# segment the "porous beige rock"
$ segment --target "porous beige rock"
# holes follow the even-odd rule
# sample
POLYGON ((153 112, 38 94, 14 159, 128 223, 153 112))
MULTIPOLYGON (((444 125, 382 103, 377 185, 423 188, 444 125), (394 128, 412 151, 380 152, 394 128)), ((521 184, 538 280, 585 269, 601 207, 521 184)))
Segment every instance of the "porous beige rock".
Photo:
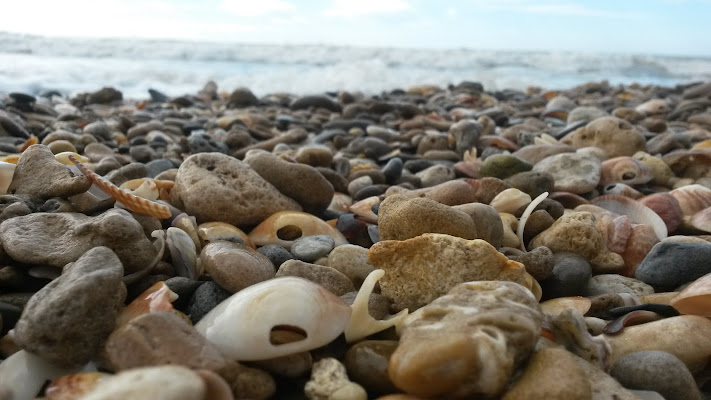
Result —
POLYGON ((344 366, 336 358, 325 358, 314 364, 312 371, 311 379, 307 382, 304 389, 306 397, 311 400, 365 400, 368 398, 365 389, 359 385, 349 380, 344 366))
POLYGON ((480 281, 459 284, 446 294, 408 316, 402 325, 400 342, 389 362, 389 376, 397 387, 414 396, 445 398, 464 398, 495 397, 502 394, 513 372, 531 353, 539 337, 542 319, 540 308, 533 295, 524 287, 513 282, 497 281, 480 281))
POLYGON ((414 198, 410 199, 402 195, 394 195, 388 197, 380 204, 378 214, 378 226, 381 240, 406 240, 420 235, 424 233, 441 233, 468 239, 476 239, 476 232, 474 228, 474 224, 469 215, 464 212, 426 198, 414 198))
POLYGON ((397 311, 407 308, 412 311, 429 303, 462 282, 488 280, 505 280, 525 284, 526 276, 524 266, 517 262, 509 260, 488 243, 479 239, 467 240, 444 234, 425 234, 405 241, 382 241, 375 244, 369 249, 368 260, 375 267, 386 271, 384 277, 379 281, 382 293, 394 301, 392 308, 397 311))
POLYGON ((595 216, 588 212, 572 212, 561 217, 549 228, 535 237, 530 243, 530 247, 546 246, 555 253, 562 252, 570 252, 578 254, 590 262, 594 273, 614 273, 624 267, 624 261, 621 255, 609 251, 601 234, 597 228, 595 216))
POLYGON ((644 136, 638 131, 628 121, 615 117, 608 116, 594 119, 586 125, 566 135, 561 141, 563 144, 567 144, 577 148, 592 146, 601 148, 607 153, 610 158, 622 156, 631 156, 639 151, 647 151, 646 142, 644 136))
POLYGON ((281 193, 246 164, 232 157, 218 153, 200 153, 188 157, 179 168, 171 194, 171 201, 174 205, 190 215, 195 216, 199 223, 214 221, 227 222, 242 228, 255 225, 278 211, 293 210, 301 211, 301 207, 297 202, 281 193))

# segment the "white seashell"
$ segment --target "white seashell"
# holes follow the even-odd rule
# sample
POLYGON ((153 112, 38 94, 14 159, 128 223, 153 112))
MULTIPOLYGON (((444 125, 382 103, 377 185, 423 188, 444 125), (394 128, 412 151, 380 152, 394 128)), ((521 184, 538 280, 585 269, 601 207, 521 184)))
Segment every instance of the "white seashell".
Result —
POLYGON ((548 197, 548 192, 544 192, 531 202, 524 211, 521 217, 518 226, 517 233, 520 243, 522 251, 526 251, 523 237, 524 233, 525 225, 530 215, 540 203, 548 197))
POLYGON ((75 372, 76 368, 69 369, 57 367, 37 356, 24 350, 20 350, 9 357, 0 363, 0 398, 5 399, 31 399, 35 398, 46 381, 75 372))
POLYGON ((507 213, 514 214, 520 208, 530 203, 531 199, 530 195, 515 188, 510 188, 501 192, 491 200, 490 205, 496 209, 500 213, 507 213))
POLYGON ((281 277, 262 282, 248 287, 236 293, 221 303, 200 320, 194 328, 214 344, 229 358, 240 361, 252 361, 269 359, 311 350, 326 345, 340 335, 348 326, 351 314, 351 308, 335 295, 319 285, 304 279, 295 277, 281 277), (280 327, 302 331, 306 336, 303 340, 277 345, 270 343, 270 331, 280 327))
POLYGON ((135 195, 142 198, 149 200, 154 201, 158 200, 159 196, 159 190, 156 184, 153 180, 147 179, 136 179, 125 182, 118 188, 130 191, 135 195))
POLYGON ((620 215, 626 215, 632 223, 643 224, 647 224, 651 226, 659 240, 662 240, 668 236, 667 228, 665 223, 657 213, 640 203, 630 198, 619 195, 604 195, 593 200, 592 204, 620 215))
POLYGON ((408 314, 408 309, 401 310, 399 313, 387 317, 383 320, 377 320, 372 317, 368 310, 368 305, 371 294, 377 282, 386 272, 381 269, 371 271, 364 281, 356 296, 352 305, 352 314, 348 325, 345 330, 345 337, 347 342, 350 343, 366 337, 370 335, 395 326, 398 332, 404 319, 408 314))
POLYGON ((8 163, 9 162, 0 161, 0 195, 6 194, 10 184, 11 184, 16 166, 16 164, 8 163))
POLYGON ((378 216, 372 211, 372 207, 376 204, 380 204, 380 198, 377 196, 372 196, 357 202, 348 207, 348 211, 352 212, 360 217, 364 221, 370 223, 377 224, 378 220, 378 216))

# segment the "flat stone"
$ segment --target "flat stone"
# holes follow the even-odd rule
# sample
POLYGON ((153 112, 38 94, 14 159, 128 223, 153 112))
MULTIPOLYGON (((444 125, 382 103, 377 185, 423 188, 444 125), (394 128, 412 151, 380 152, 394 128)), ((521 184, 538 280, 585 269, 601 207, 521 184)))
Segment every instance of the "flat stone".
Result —
POLYGON ((334 239, 327 235, 311 235, 309 236, 303 236, 297 239, 293 242, 290 250, 296 259, 307 262, 313 262, 328 255, 333 249, 335 245, 334 239))
POLYGON ((58 366, 67 367, 80 367, 97 356, 102 344, 113 330, 118 312, 122 306, 126 296, 126 290, 122 281, 123 268, 117 256, 108 247, 97 247, 88 251, 72 264, 66 267, 63 274, 49 283, 32 296, 15 327, 15 340, 23 348, 58 366))
POLYGON ((626 277, 616 274, 601 274, 593 277, 589 280, 583 294, 585 296, 593 296, 603 294, 618 293, 627 293, 641 296, 654 293, 653 287, 633 278, 626 277))
POLYGON ((94 217, 78 213, 35 213, 10 219, 0 224, 0 239, 7 254, 15 261, 30 264, 50 265, 61 268, 68 263, 76 260, 93 247, 102 246, 108 247, 116 253, 121 261, 126 272, 134 272, 148 266, 156 256, 156 250, 150 240, 144 235, 142 226, 125 210, 114 208, 94 217))
POLYGON ((635 270, 635 278, 652 286, 667 290, 671 290, 683 284, 693 281, 702 276, 711 272, 711 244, 688 243, 663 241, 654 246, 635 270))
POLYGON ((569 192, 579 194, 586 193, 594 189, 598 185, 601 175, 601 161, 592 155, 577 153, 563 153, 548 157, 538 162, 533 168, 533 172, 544 172, 550 174, 554 179, 553 190, 558 191, 569 192))
POLYGON ((617 360, 610 370, 610 374, 627 388, 631 389, 655 391, 661 395, 667 400, 698 400, 702 398, 693 376, 681 360, 669 353, 661 351, 641 351, 628 354, 617 360))
POLYGON ((47 146, 38 144, 28 147, 22 154, 18 162, 11 182, 6 193, 24 195, 35 198, 44 199, 55 197, 67 197, 86 192, 92 184, 82 173, 73 174, 68 167, 56 160, 52 152, 47 146))
POLYGON ((294 276, 306 279, 316 283, 338 296, 354 291, 355 287, 349 278, 337 270, 327 266, 312 264, 297 260, 290 260, 283 263, 277 272, 276 277, 294 276))

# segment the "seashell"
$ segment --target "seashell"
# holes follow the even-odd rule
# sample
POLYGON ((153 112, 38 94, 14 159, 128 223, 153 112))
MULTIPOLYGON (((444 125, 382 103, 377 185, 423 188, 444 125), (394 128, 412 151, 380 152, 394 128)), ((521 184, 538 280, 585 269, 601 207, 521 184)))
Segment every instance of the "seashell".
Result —
POLYGON ((711 206, 711 189, 710 189, 698 184, 692 184, 669 191, 669 194, 677 200, 684 219, 689 219, 699 212, 711 206))
POLYGON ((345 237, 335 228, 331 226, 324 221, 308 213, 293 211, 282 211, 276 213, 269 217, 252 230, 248 236, 257 246, 261 246, 269 244, 277 244, 290 250, 293 241, 303 236, 309 236, 321 234, 327 235, 333 238, 336 246, 348 243, 345 237))
POLYGON ((114 198, 121 203, 129 210, 138 213, 153 216, 160 219, 166 219, 171 217, 170 209, 166 205, 144 199, 119 188, 104 178, 91 171, 72 155, 68 155, 69 159, 78 167, 81 172, 103 191, 110 196, 114 198))
POLYGON ((348 212, 348 208, 353 204, 352 198, 346 194, 337 192, 335 192, 330 204, 327 208, 331 210, 345 213, 348 212))
POLYGON ((705 232, 711 232, 711 206, 695 214, 689 221, 691 226, 697 229, 701 230, 705 232))
POLYGON ((567 192, 553 192, 549 194, 549 199, 558 201, 564 208, 569 209, 573 209, 580 205, 585 204, 589 204, 589 201, 581 196, 573 193, 567 192))
POLYGON ((529 204, 522 214, 518 224, 517 231, 517 236, 520 242, 521 250, 526 251, 525 243, 523 238, 525 229, 525 225, 530 215, 541 202, 548 196, 548 192, 544 192, 533 200, 529 204))
POLYGON ((10 184, 11 184, 16 166, 16 164, 0 161, 0 195, 6 194, 10 184))
POLYGON ((652 226, 645 224, 632 225, 632 231, 627 241, 624 251, 620 253, 624 261, 624 269, 618 273, 624 276, 633 277, 637 267, 651 250, 653 246, 660 242, 652 226))
POLYGON ((603 328, 603 333, 611 334, 609 335, 621 333, 625 327, 663 319, 664 317, 652 311, 643 310, 631 311, 625 315, 611 321, 603 328))
POLYGON ((351 315, 351 308, 331 292, 312 282, 298 277, 279 277, 250 286, 234 294, 219 304, 199 321, 195 326, 196 330, 218 347, 229 358, 239 361, 252 361, 270 359, 311 350, 326 345, 338 337, 348 326, 351 315), (299 332, 304 336, 303 340, 276 345, 270 342, 270 332, 276 329, 299 332))
POLYGON ((168 247, 170 251, 172 263, 178 276, 186 277, 192 280, 196 280, 202 273, 199 260, 194 243, 190 236, 184 230, 174 227, 169 227, 167 230, 166 239, 168 247))
POLYGON ((54 379, 45 390, 45 396, 46 400, 72 400, 81 398, 92 390, 101 379, 111 375, 101 372, 81 372, 73 374, 67 375, 54 379))
POLYGON ((369 223, 377 224, 378 220, 378 215, 374 213, 372 207, 380 203, 380 198, 377 196, 373 196, 362 200, 348 207, 348 211, 349 211, 357 215, 362 220, 369 223))
POLYGON ((136 180, 131 180, 124 183, 119 188, 124 190, 129 191, 136 196, 143 198, 147 200, 156 201, 159 197, 159 189, 153 181, 149 179, 134 179, 136 180))
POLYGON ((0 396, 4 399, 33 399, 40 391, 46 381, 74 372, 76 370, 57 367, 37 356, 24 350, 20 350, 6 358, 0 365, 0 396))
POLYGON ((551 299, 540 303, 541 308, 543 312, 553 315, 557 315, 566 310, 567 309, 576 309, 583 315, 589 311, 591 307, 592 301, 587 298, 579 296, 572 296, 570 297, 563 297, 551 299))
POLYGON ((256 249, 255 245, 248 235, 238 228, 228 223, 215 221, 217 222, 208 222, 198 225, 197 230, 198 237, 199 237, 201 246, 205 246, 210 242, 218 240, 227 240, 234 241, 235 237, 247 246, 256 249))
POLYGON ((705 175, 711 162, 711 151, 704 149, 699 149, 695 150, 684 150, 669 152, 661 158, 678 177, 691 178, 695 179, 705 175), (692 171, 697 171, 697 176, 690 176, 692 171))
POLYGON ((648 207, 660 216, 667 227, 667 232, 674 232, 679 226, 681 224, 683 215, 679 203, 675 197, 669 193, 653 193, 655 194, 648 195, 638 200, 639 203, 648 207))
POLYGON ((672 306, 682 314, 689 314, 707 317, 711 317, 711 274, 706 274, 690 284, 670 301, 670 305, 672 306))
POLYGON ((537 280, 533 276, 528 273, 525 273, 526 284, 525 287, 530 290, 537 302, 540 302, 542 295, 542 288, 537 280))
POLYGON ((543 133, 539 136, 534 138, 534 145, 558 145, 560 144, 558 140, 554 137, 546 133, 543 133))
POLYGON ((503 227, 503 232, 502 247, 509 247, 516 248, 520 245, 520 241, 516 233, 518 223, 518 219, 514 215, 507 213, 500 213, 500 217, 502 221, 503 227))
POLYGON ((622 156, 603 161, 601 168, 601 176, 599 185, 606 185, 614 183, 623 183, 629 185, 643 184, 652 180, 654 176, 651 170, 643 163, 631 157, 626 156, 622 156))
POLYGON ((604 195, 592 200, 593 204, 618 214, 628 216, 631 222, 639 224, 648 224, 653 228, 656 235, 660 241, 668 236, 666 225, 659 215, 647 207, 632 199, 618 195, 604 195))
POLYGON ((35 136, 31 136, 33 137, 28 138, 22 145, 18 147, 17 152, 20 153, 24 152, 30 146, 38 143, 38 138, 35 136))
POLYGON ((123 277, 123 282, 127 285, 134 283, 141 279, 151 271, 163 257, 165 249, 165 232, 162 230, 154 230, 151 234, 151 236, 157 239, 153 243, 153 244, 157 252, 156 256, 148 266, 138 271, 132 273, 123 277))
POLYGON ((20 155, 18 154, 11 154, 1 158, 0 161, 15 164, 19 161, 20 155))
POLYGON ((116 329, 133 319, 141 315, 153 312, 173 312, 174 309, 171 303, 178 299, 178 295, 171 290, 163 281, 156 283, 133 300, 130 304, 121 310, 116 320, 116 329))
POLYGON ((91 161, 88 157, 82 156, 77 153, 73 152, 61 152, 55 155, 55 159, 61 163, 65 165, 70 165, 68 166, 74 165, 69 156, 72 156, 79 161, 83 163, 87 163, 91 161))
POLYGON ((531 197, 527 193, 515 188, 510 188, 504 190, 498 194, 491 200, 490 205, 496 209, 500 213, 508 213, 513 214, 522 207, 531 203, 531 197))
POLYGON ((612 217, 608 215, 597 217, 597 226, 602 235, 608 249, 613 252, 620 254, 624 252, 627 246, 627 243, 633 229, 629 219, 627 216, 622 216, 612 217))
POLYGON ((361 286, 351 306, 352 312, 349 323, 345 330, 346 343, 351 343, 394 326, 398 333, 404 319, 408 314, 408 309, 402 310, 396 314, 387 316, 382 320, 377 320, 373 318, 368 310, 370 296, 373 291, 378 280, 384 276, 385 271, 381 269, 377 269, 370 272, 361 286))
POLYGON ((638 199, 644 196, 644 194, 624 183, 615 183, 613 184, 605 185, 600 192, 603 194, 615 194, 620 195, 634 199, 638 199))
POLYGON ((173 219, 172 226, 180 229, 186 232, 194 243, 197 255, 201 252, 202 247, 198 233, 198 227, 195 216, 189 216, 185 213, 181 213, 173 219))

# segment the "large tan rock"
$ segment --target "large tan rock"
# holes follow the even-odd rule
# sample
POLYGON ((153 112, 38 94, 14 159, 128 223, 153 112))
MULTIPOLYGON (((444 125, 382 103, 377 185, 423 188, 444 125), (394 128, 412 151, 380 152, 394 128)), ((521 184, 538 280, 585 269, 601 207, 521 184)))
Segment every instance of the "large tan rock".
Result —
POLYGON ((218 221, 226 222, 242 228, 256 225, 274 213, 287 210, 301 210, 301 206, 295 201, 281 193, 246 164, 232 157, 218 153, 199 153, 189 157, 180 165, 171 195, 171 201, 174 205, 187 213, 196 217, 199 223, 203 222, 218 221))
POLYGON ((570 145, 576 148, 592 146, 600 148, 604 150, 610 158, 622 156, 633 156, 637 151, 647 151, 646 142, 644 136, 638 131, 627 121, 616 117, 606 116, 594 120, 590 122, 584 127, 578 129, 565 136, 561 141, 564 144, 570 145))
POLYGON ((405 241, 382 241, 375 244, 369 249, 368 260, 376 269, 385 269, 385 275, 379 282, 382 294, 394 301, 392 308, 398 311, 407 308, 412 311, 429 303, 436 298, 445 294, 455 286, 463 282, 487 280, 503 280, 526 284, 526 275, 524 265, 510 260, 485 241, 480 239, 468 240, 444 234, 425 234, 405 241))
POLYGON ((477 238, 473 220, 464 212, 426 198, 408 198, 404 195, 394 195, 388 197, 380 204, 378 214, 378 226, 381 240, 406 240, 420 235, 424 233, 441 233, 468 239, 477 238))
POLYGON ((495 398, 503 392, 514 370, 529 356, 539 337, 542 320, 540 308, 532 293, 522 286, 512 282, 492 281, 460 283, 448 293, 406 317, 401 330, 400 343, 390 359, 388 371, 391 379, 395 385, 409 394, 430 398, 495 398))
POLYGON ((45 145, 37 144, 29 147, 23 152, 17 164, 12 181, 8 189, 8 193, 28 196, 41 199, 45 199, 53 197, 66 197, 82 193, 88 190, 91 185, 90 181, 80 173, 73 174, 67 166, 57 161, 51 150, 45 145))

